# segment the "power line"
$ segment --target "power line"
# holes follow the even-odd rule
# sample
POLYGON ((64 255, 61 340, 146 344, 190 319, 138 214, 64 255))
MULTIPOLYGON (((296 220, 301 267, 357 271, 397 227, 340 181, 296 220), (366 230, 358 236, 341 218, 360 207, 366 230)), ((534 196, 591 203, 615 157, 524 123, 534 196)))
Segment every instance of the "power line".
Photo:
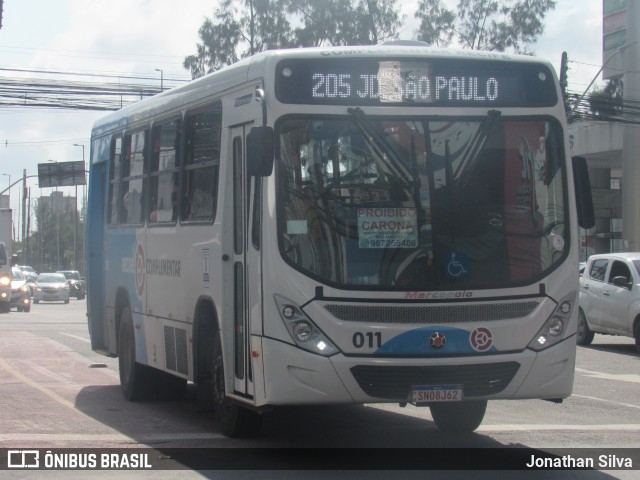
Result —
MULTIPOLYGON (((22 69, 16 68, 0 67, 0 71, 26 73, 30 73, 54 75, 75 76, 103 78, 116 78, 121 79, 148 80, 152 81, 157 79, 157 75, 138 76, 113 73, 85 73, 78 71, 60 71, 40 69, 22 69)), ((175 77, 167 76, 163 79, 170 82, 187 82, 191 80, 191 76, 175 77)))

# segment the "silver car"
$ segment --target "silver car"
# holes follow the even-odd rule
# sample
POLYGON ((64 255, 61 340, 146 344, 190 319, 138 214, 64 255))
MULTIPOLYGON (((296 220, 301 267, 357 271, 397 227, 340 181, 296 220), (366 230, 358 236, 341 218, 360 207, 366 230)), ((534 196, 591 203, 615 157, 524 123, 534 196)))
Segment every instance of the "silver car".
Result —
POLYGON ((66 304, 69 303, 69 287, 67 283, 66 278, 63 273, 41 273, 38 277, 35 286, 33 299, 33 303, 36 304, 42 301, 62 301, 66 304))
POLYGON ((579 307, 579 321, 577 339, 578 345, 589 345, 592 341, 595 333, 602 334, 626 336, 635 339, 636 349, 640 354, 640 252, 591 255, 589 259, 586 268, 580 279, 579 307))

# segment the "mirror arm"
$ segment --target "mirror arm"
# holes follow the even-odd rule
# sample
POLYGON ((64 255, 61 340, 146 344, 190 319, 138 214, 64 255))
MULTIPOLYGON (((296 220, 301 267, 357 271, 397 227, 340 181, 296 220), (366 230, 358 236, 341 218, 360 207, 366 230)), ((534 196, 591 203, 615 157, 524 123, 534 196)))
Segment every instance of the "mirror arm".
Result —
POLYGON ((260 105, 262 106, 263 126, 267 126, 267 113, 266 100, 265 93, 264 89, 257 87, 256 90, 256 101, 257 101, 262 104, 260 105))

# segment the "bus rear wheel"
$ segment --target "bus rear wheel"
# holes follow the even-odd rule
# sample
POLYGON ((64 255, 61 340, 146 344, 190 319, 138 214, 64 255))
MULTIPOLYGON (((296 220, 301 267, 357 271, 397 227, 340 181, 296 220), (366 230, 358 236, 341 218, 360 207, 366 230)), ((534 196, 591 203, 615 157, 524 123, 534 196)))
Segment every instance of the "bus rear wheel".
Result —
POLYGON ((121 314, 120 328, 118 334, 118 343, 119 373, 122 393, 127 401, 136 401, 148 399, 151 393, 155 376, 152 369, 136 362, 135 340, 133 322, 131 311, 129 307, 125 307, 121 314))
POLYGON ((213 347, 212 386, 214 412, 223 434, 228 437, 247 437, 252 436, 258 433, 262 424, 262 415, 241 406, 229 399, 226 395, 225 386, 224 365, 220 337, 216 336, 213 347))
POLYGON ((469 401, 453 403, 443 403, 430 405, 431 414, 438 429, 444 432, 455 433, 470 433, 477 429, 484 417, 487 404, 485 399, 480 401, 469 401))

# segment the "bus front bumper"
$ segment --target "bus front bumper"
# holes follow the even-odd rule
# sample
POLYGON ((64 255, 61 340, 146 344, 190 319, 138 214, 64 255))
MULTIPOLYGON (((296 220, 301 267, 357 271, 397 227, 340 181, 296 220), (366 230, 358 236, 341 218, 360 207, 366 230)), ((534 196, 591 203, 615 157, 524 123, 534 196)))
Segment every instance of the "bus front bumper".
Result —
POLYGON ((258 404, 281 405, 298 405, 356 403, 383 403, 407 401, 413 386, 462 384, 465 399, 560 399, 568 397, 572 392, 576 352, 575 340, 573 336, 539 353, 528 349, 518 352, 467 357, 432 357, 406 358, 356 357, 339 354, 328 358, 312 354, 285 343, 266 338, 261 339, 264 359, 264 398, 256 398, 258 404))

